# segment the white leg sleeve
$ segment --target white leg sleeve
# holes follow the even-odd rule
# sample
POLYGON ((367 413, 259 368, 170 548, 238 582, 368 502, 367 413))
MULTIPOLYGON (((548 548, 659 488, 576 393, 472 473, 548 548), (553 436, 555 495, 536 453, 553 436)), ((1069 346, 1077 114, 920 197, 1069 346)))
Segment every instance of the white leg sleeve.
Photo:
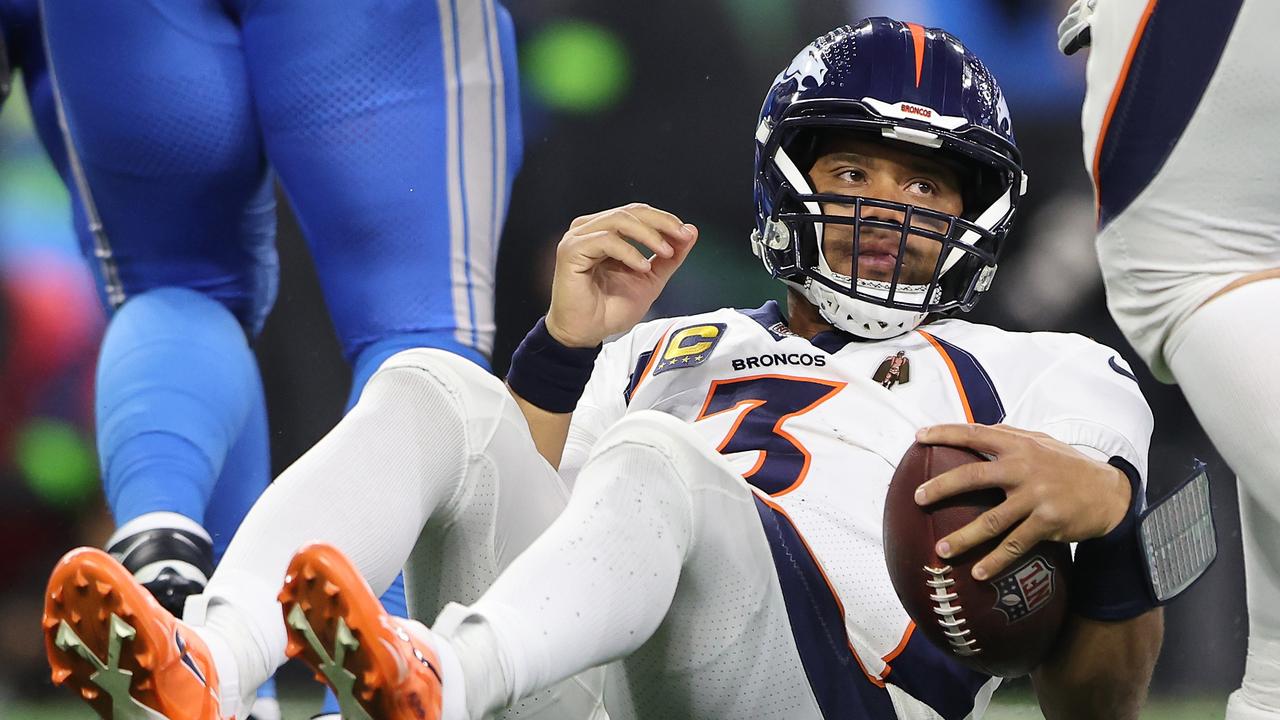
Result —
MULTIPOLYGON (((562 508, 565 496, 548 465, 523 460, 531 497, 521 498, 524 523, 512 523, 505 536, 495 537, 497 506, 493 487, 476 493, 470 475, 492 480, 489 453, 496 435, 523 437, 529 446, 528 431, 500 381, 468 362, 440 350, 409 350, 390 357, 367 383, 359 402, 334 429, 276 480, 248 514, 203 595, 188 604, 186 619, 234 654, 240 688, 248 693, 284 661, 285 631, 277 595, 288 563, 299 546, 315 539, 331 543, 347 554, 378 594, 386 589, 420 540, 430 535, 443 540, 418 574, 420 581, 479 577, 481 586, 497 574, 496 562, 527 544, 562 508), (461 542, 445 547, 452 526, 474 529, 476 523, 460 521, 472 507, 480 507, 489 543, 461 542), (467 564, 479 566, 469 573, 453 572, 459 563, 447 563, 441 555, 463 550, 473 550, 467 564), (513 411, 521 426, 501 428, 512 423, 513 411)), ((476 597, 479 589, 457 595, 476 597)))
POLYGON ((660 448, 636 441, 611 443, 608 433, 579 476, 565 512, 499 578, 471 609, 487 620, 504 651, 502 666, 507 685, 504 696, 485 699, 485 709, 500 708, 569 676, 630 654, 655 632, 670 606, 693 533, 689 492, 679 481, 672 458, 660 448))
POLYGON ((1213 300, 1196 310, 1174 333, 1165 349, 1169 366, 1211 440, 1238 475, 1250 630, 1248 655, 1243 688, 1233 696, 1228 718, 1241 720, 1280 714, 1280 565, 1275 549, 1280 547, 1280 469, 1274 459, 1280 456, 1280 376, 1274 370, 1275 359, 1280 356, 1280 333, 1268 331, 1274 326, 1274 308, 1280 305, 1280 279, 1247 284, 1213 300))
POLYGON ((608 714, 616 720, 638 717, 818 717, 817 709, 796 652, 770 550, 750 488, 717 453, 677 419, 652 410, 629 414, 602 437, 579 475, 567 509, 500 577, 472 607, 449 606, 433 628, 454 641, 467 679, 468 705, 473 715, 512 703, 562 678, 620 658, 627 659, 609 669, 608 714))
POLYGON ((1249 283, 1204 304, 1174 331, 1165 349, 1167 362, 1210 439, 1256 498, 1273 517, 1280 517, 1280 472, 1274 460, 1280 456, 1280 374, 1275 373, 1275 360, 1280 357, 1280 332, 1273 332, 1275 307, 1280 307, 1280 278, 1249 283))
POLYGON ((1280 545, 1280 522, 1254 498, 1243 478, 1239 482, 1239 496, 1246 585, 1250 627, 1245 672, 1241 688, 1231 695, 1225 720, 1258 720, 1280 716, 1280 610, 1275 606, 1280 599, 1280 557, 1276 554, 1280 545))

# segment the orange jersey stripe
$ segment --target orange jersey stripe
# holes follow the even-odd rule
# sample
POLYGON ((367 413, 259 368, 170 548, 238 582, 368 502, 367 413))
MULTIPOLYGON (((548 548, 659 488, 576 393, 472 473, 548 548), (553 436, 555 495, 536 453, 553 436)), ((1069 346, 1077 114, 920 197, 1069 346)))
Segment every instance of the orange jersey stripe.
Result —
POLYGON ((974 423, 974 418, 967 394, 957 370, 952 360, 935 338, 928 333, 921 330, 916 331, 927 340, 935 349, 943 359, 949 370, 958 393, 965 413, 966 421, 970 423, 974 423))
POLYGON ((889 653, 885 655, 882 659, 885 663, 886 667, 882 677, 887 678, 892 671, 891 662, 905 650, 916 628, 915 623, 910 620, 898 645, 889 653))
POLYGON ((640 378, 636 380, 631 390, 631 397, 634 397, 639 388, 642 381, 650 375, 652 369, 656 363, 660 353, 665 346, 668 334, 672 328, 668 327, 660 338, 658 342, 654 347, 649 360, 642 372, 640 378))

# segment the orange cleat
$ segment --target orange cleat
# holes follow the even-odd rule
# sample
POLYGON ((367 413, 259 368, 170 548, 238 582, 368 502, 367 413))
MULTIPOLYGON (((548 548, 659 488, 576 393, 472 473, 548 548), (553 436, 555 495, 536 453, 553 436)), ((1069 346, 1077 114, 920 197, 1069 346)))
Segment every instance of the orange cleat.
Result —
POLYGON ((279 598, 287 625, 289 657, 301 657, 316 673, 316 678, 333 688, 345 720, 440 720, 442 709, 440 663, 428 640, 415 630, 415 626, 387 614, 370 587, 349 560, 335 546, 313 542, 301 548, 290 563, 279 598))
POLYGON ((55 684, 68 686, 95 710, 100 717, 119 720, 219 720, 218 679, 210 654, 202 639, 167 611, 112 556, 95 548, 80 548, 67 553, 55 567, 48 582, 43 618, 46 651, 55 684))

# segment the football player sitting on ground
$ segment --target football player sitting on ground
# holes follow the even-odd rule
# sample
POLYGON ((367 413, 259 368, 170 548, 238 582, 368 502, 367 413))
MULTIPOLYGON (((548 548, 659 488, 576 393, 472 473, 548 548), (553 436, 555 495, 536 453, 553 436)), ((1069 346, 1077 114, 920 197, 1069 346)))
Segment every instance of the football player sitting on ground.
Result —
POLYGON ((381 365, 350 415, 271 486, 251 511, 206 589, 179 620, 160 610, 111 558, 93 549, 74 550, 53 570, 44 625, 54 680, 78 691, 105 717, 235 717, 253 688, 290 655, 301 655, 336 689, 347 718, 477 718, 491 715, 586 718, 605 709, 612 718, 958 718, 981 715, 999 680, 962 667, 913 629, 889 581, 880 537, 884 495, 896 464, 914 440, 970 447, 994 458, 943 474, 921 488, 922 505, 977 487, 1002 487, 1008 498, 985 517, 939 543, 948 558, 999 535, 1005 538, 974 570, 975 577, 997 577, 1040 540, 1080 541, 1072 578, 1072 612, 1054 652, 1032 675, 1048 718, 1136 718, 1160 645, 1162 619, 1129 560, 1153 418, 1115 352, 1077 335, 1007 332, 937 314, 970 307, 989 286, 1025 182, 1005 103, 994 79, 974 55, 944 31, 877 17, 821 36, 797 56, 766 95, 755 138, 756 253, 788 289, 788 304, 639 322, 695 244, 698 230, 668 212, 637 204, 575 219, 559 245, 550 309, 514 356, 507 386, 448 353, 422 349, 399 353, 381 365), (375 600, 403 565, 413 616, 433 625, 392 619, 375 600))

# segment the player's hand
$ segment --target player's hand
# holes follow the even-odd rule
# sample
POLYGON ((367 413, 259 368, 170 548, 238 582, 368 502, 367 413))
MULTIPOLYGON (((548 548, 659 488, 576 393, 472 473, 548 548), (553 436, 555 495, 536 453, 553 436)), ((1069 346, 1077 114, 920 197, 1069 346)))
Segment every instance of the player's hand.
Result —
POLYGON ((546 329, 558 342, 571 347, 594 347, 610 335, 629 330, 643 318, 670 278, 687 256, 697 239, 698 230, 672 214, 640 203, 628 205, 575 219, 557 247, 555 274, 553 279, 551 305, 546 317, 546 329), (652 252, 647 258, 632 242, 652 252))
POLYGON ((983 513, 978 519, 940 540, 936 549, 941 557, 954 557, 1012 529, 998 547, 974 565, 972 574, 978 581, 995 576, 1041 541, 1074 542, 1102 536, 1120 524, 1128 510, 1131 492, 1130 483, 1122 471, 1107 463, 1096 461, 1046 434, 1026 431, 1002 425, 950 424, 925 428, 916 435, 921 443, 967 447, 994 458, 989 462, 972 462, 932 478, 917 489, 915 500, 924 506, 961 493, 982 488, 1001 488, 1007 496, 1004 502, 983 513))
POLYGON ((1066 55, 1071 55, 1080 50, 1091 45, 1091 21, 1097 0, 1076 0, 1069 9, 1067 14, 1058 26, 1058 48, 1066 55))

